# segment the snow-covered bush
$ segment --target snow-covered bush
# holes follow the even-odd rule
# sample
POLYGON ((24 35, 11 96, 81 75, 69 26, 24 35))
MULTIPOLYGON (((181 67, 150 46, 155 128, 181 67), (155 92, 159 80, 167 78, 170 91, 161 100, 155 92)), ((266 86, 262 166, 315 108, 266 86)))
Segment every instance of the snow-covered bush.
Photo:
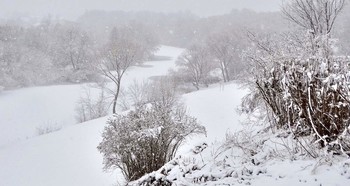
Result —
POLYGON ((330 178, 321 179, 331 171, 335 170, 336 179, 331 179, 344 184, 349 177, 349 160, 345 157, 339 157, 335 158, 331 155, 319 157, 315 160, 300 160, 300 157, 306 153, 298 143, 289 135, 285 131, 281 130, 274 134, 271 132, 264 132, 260 130, 244 130, 233 133, 228 133, 224 142, 216 142, 212 144, 200 143, 189 151, 176 157, 167 163, 158 170, 143 176, 139 179, 129 183, 130 186, 146 186, 169 185, 265 185, 261 183, 293 183, 297 185, 302 180, 306 183, 311 185, 316 182, 323 185, 330 178), (343 178, 345 181, 338 181, 343 178))
POLYGON ((36 128, 36 134, 40 136, 40 135, 44 135, 50 133, 58 131, 62 129, 62 126, 60 126, 56 124, 45 123, 47 124, 40 126, 36 128))
MULTIPOLYGON (((259 44, 266 47, 257 52, 260 58, 254 68, 256 93, 264 102, 266 107, 272 114, 271 120, 274 127, 290 130, 296 138, 310 135, 314 137, 314 142, 318 142, 321 147, 325 147, 337 153, 344 153, 349 154, 349 146, 348 139, 350 135, 349 131, 350 107, 350 89, 349 58, 345 57, 330 55, 326 55, 324 51, 330 51, 329 46, 324 45, 326 41, 328 45, 332 40, 326 37, 321 37, 311 41, 320 46, 317 50, 311 48, 305 36, 304 45, 299 49, 295 49, 288 53, 286 47, 282 46, 277 43, 259 44), (302 48, 303 52, 298 51, 302 48)), ((256 96, 250 95, 252 101, 256 102, 256 96)), ((258 59, 253 56, 252 59, 258 59)))
POLYGON ((349 131, 350 107, 350 80, 349 57, 345 57, 329 55, 324 51, 330 51, 332 40, 326 37, 313 38, 310 43, 307 37, 298 37, 304 41, 302 46, 293 43, 289 46, 285 44, 289 38, 282 38, 283 42, 271 41, 259 41, 258 48, 251 57, 254 61, 252 72, 255 76, 253 85, 256 89, 247 97, 251 104, 245 102, 247 111, 251 111, 256 107, 262 105, 257 104, 259 98, 263 101, 265 106, 270 114, 269 119, 273 127, 290 131, 296 137, 313 136, 315 141, 321 148, 325 147, 337 153, 344 153, 349 154, 349 145, 348 141, 342 139, 348 139, 350 135, 349 131), (310 47, 315 44, 320 47, 315 50, 310 47), (324 45, 327 41, 328 46, 324 45), (294 47, 294 49, 290 49, 289 47, 294 47))
MULTIPOLYGON (((314 138, 313 143, 318 145, 319 148, 326 147, 327 151, 331 151, 339 154, 346 154, 350 155, 350 145, 348 140, 350 136, 349 130, 350 110, 350 74, 349 57, 334 55, 335 41, 331 36, 334 21, 344 5, 344 1, 337 1, 333 0, 325 1, 320 0, 314 1, 298 0, 294 0, 284 8, 284 12, 290 20, 305 29, 304 31, 271 36, 263 38, 250 33, 250 37, 254 44, 247 56, 251 60, 252 64, 251 72, 254 76, 253 81, 250 82, 254 90, 250 96, 251 102, 257 102, 257 97, 262 100, 269 114, 269 120, 274 128, 288 130, 295 138, 310 136, 314 138), (314 20, 313 14, 317 14, 319 19, 314 20), (326 8, 333 11, 322 11, 326 8)), ((253 106, 262 106, 255 104, 250 104, 246 110, 251 111, 253 106)), ((311 152, 309 155, 315 157, 311 152)))
POLYGON ((193 117, 187 115, 183 107, 175 106, 163 106, 158 102, 153 102, 138 108, 134 111, 130 111, 127 115, 121 115, 117 114, 108 120, 107 125, 103 133, 103 141, 99 144, 98 148, 104 157, 104 169, 120 168, 128 182, 137 179, 147 173, 153 172, 161 167, 167 162, 173 158, 178 148, 185 140, 189 135, 205 133, 205 128, 198 124, 197 120, 193 117))

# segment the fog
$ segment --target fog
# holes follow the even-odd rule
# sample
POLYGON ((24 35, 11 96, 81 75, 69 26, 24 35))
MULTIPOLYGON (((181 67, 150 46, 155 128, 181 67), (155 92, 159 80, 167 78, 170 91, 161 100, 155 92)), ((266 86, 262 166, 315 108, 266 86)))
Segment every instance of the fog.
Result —
POLYGON ((229 12, 233 9, 251 9, 257 11, 278 11, 282 0, 0 0, 0 18, 12 18, 22 16, 40 17, 49 15, 66 19, 74 20, 88 10, 105 10, 109 11, 113 10, 136 11, 145 10, 149 11, 166 12, 190 11, 197 15, 202 16, 218 15, 229 12))
POLYGON ((0 0, 0 186, 38 186, 155 185, 270 185, 349 185, 350 175, 350 20, 350 0, 0 0))

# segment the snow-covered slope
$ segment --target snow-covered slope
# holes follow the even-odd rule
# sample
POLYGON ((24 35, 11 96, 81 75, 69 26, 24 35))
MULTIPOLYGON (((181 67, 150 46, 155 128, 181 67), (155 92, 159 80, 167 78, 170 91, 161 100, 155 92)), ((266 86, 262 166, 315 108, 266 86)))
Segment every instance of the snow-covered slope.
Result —
POLYGON ((212 142, 217 140, 221 141, 225 136, 226 132, 234 132, 242 129, 241 120, 245 120, 242 116, 238 114, 237 110, 241 102, 242 97, 247 94, 247 90, 242 88, 238 85, 234 83, 229 84, 224 84, 216 85, 208 89, 205 89, 188 94, 183 96, 189 112, 193 116, 199 118, 201 124, 205 126, 207 130, 207 138, 208 142, 212 142))
MULTIPOLYGON (((221 176, 224 178, 217 181, 211 180, 202 184, 215 185, 235 184, 268 185, 350 185, 350 161, 334 161, 334 166, 330 166, 321 159, 317 162, 310 160, 304 160, 290 161, 279 159, 262 163, 257 166, 250 159, 242 158, 242 152, 238 149, 223 149, 219 147, 223 144, 215 140, 222 141, 228 131, 237 131, 243 128, 239 121, 245 119, 236 112, 242 97, 246 94, 246 90, 242 89, 234 83, 213 86, 209 88, 183 95, 184 101, 190 114, 196 117, 207 129, 207 138, 199 136, 190 140, 180 149, 179 154, 186 154, 178 159, 177 168, 171 173, 173 177, 178 176, 183 179, 182 173, 190 171, 190 178, 213 179, 221 176), (203 141, 210 145, 201 153, 188 158, 189 149, 203 141), (314 167, 320 167, 314 171, 314 167), (197 168, 193 169, 194 164, 197 168)), ((0 146, 0 186, 98 186, 111 186, 123 181, 121 174, 117 171, 107 173, 102 171, 102 156, 98 151, 96 147, 102 140, 101 136, 107 117, 75 125, 68 125, 59 131, 0 146)), ((149 62, 148 64, 154 64, 153 68, 135 67, 129 72, 125 82, 130 82, 135 78, 141 80, 150 76, 165 74, 168 68, 174 65, 174 60, 149 62)), ((175 57, 183 50, 169 47, 162 47, 159 55, 175 57)), ((20 97, 4 99, 8 96, 11 97, 17 93, 21 95, 21 90, 4 93, 0 97, 0 103, 5 103, 12 107, 10 103, 20 97)), ((51 87, 38 87, 30 89, 43 89, 58 88, 53 90, 63 94, 72 95, 77 93, 69 93, 65 91, 77 91, 69 89, 61 90, 67 86, 53 86, 51 87)), ((22 121, 26 121, 20 113, 10 113, 15 124, 20 130, 22 121)), ((67 108, 56 108, 62 115, 72 112, 69 107, 76 101, 72 99, 70 103, 62 103, 61 107, 68 106, 67 108)), ((57 96, 42 94, 44 101, 53 102, 57 96)), ((24 103, 20 105, 28 109, 37 106, 34 101, 33 105, 28 106, 24 103)), ((11 130, 3 130, 0 134, 10 136, 11 130)), ((50 115, 51 111, 42 109, 43 116, 50 115)), ((1 106, 0 111, 1 118, 6 109, 1 106)), ((12 121, 0 118, 2 128, 4 122, 12 121)), ((32 123, 27 127, 32 129, 36 126, 32 123)), ((182 181, 189 184, 193 183, 187 179, 182 181)), ((22 89, 22 91, 34 91, 29 89, 22 89)), ((28 93, 23 93, 22 96, 27 95, 33 96, 28 93)), ((36 107, 29 111, 35 112, 36 107)), ((77 87, 78 93, 81 87, 77 87)), ((36 116, 40 119, 40 113, 36 116)), ((73 121, 73 116, 69 119, 73 121)))
POLYGON ((174 185, 206 185, 210 186, 221 185, 247 185, 268 186, 325 185, 332 185, 345 186, 350 185, 350 161, 347 157, 335 156, 321 156, 316 159, 309 158, 299 154, 291 155, 291 149, 287 149, 284 145, 291 144, 292 139, 280 138, 277 133, 261 133, 255 134, 252 129, 265 127, 243 125, 241 121, 247 119, 236 112, 240 104, 241 98, 247 93, 245 89, 241 89, 238 84, 232 83, 230 84, 220 85, 188 94, 183 96, 190 113, 199 119, 203 125, 207 128, 208 134, 207 139, 201 136, 188 141, 180 150, 177 157, 158 170, 145 176, 139 180, 130 184, 137 185, 153 182, 164 183, 168 181, 174 183, 174 185), (231 133, 226 142, 224 139, 226 133, 231 133), (242 132, 243 129, 248 133, 242 132), (202 152, 198 149, 204 149, 202 152))
POLYGON ((111 185, 116 182, 117 173, 106 173, 102 172, 102 157, 98 152, 96 148, 101 139, 101 134, 106 118, 96 120, 85 123, 67 127, 59 131, 22 141, 13 145, 4 147, 0 149, 0 185, 7 186, 63 186, 61 185, 70 186, 83 185, 87 186, 106 185, 111 185))
MULTIPOLYGON (((74 121, 73 111, 75 102, 79 97, 81 87, 73 85, 64 85, 60 86, 38 87, 6 92, 0 96, 0 102, 8 107, 1 107, 1 126, 5 130, 1 130, 2 140, 11 140, 13 136, 25 137, 22 134, 31 135, 36 126, 36 122, 48 120, 54 115, 58 122, 67 121, 69 125, 56 132, 34 137, 0 147, 0 185, 19 186, 25 185, 32 186, 59 186, 82 185, 86 186, 105 185, 113 185, 119 180, 124 181, 117 172, 106 173, 102 172, 102 157, 96 148, 101 139, 101 135, 106 119, 102 118, 80 124, 72 125, 74 121), (22 98, 21 103, 9 104, 22 98), (22 129, 26 132, 17 131, 22 129), (27 114, 19 114, 23 112, 27 114)), ((185 95, 184 100, 191 114, 197 117, 208 130, 209 141, 216 139, 220 139, 225 135, 227 128, 235 128, 238 124, 235 112, 235 107, 238 103, 244 91, 238 89, 237 85, 232 84, 228 86, 219 86, 185 95)), ((133 67, 126 77, 124 82, 130 82, 136 79, 140 80, 147 77, 166 74, 168 68, 173 67, 175 57, 181 53, 181 49, 166 47, 162 47, 158 55, 173 57, 173 60, 149 62, 145 65, 153 65, 153 67, 133 67)), ((190 142, 182 150, 187 150, 196 140, 190 142)))
MULTIPOLYGON (((344 157, 333 157, 332 160, 326 158, 310 159, 302 159, 294 160, 283 157, 265 157, 264 161, 258 160, 253 156, 247 156, 243 149, 232 146, 229 147, 230 144, 217 144, 209 146, 205 144, 202 145, 194 151, 183 154, 170 161, 157 171, 151 173, 144 176, 138 180, 129 184, 133 186, 143 186, 156 183, 156 184, 173 183, 173 185, 201 185, 205 186, 232 185, 276 186, 303 186, 307 185, 316 186, 348 186, 350 183, 350 160, 344 157)), ((256 155, 261 155, 261 152, 256 155)))
MULTIPOLYGON (((0 146, 16 141, 32 137, 35 135, 37 128, 54 127, 68 126, 76 123, 75 118, 75 109, 76 103, 84 92, 84 88, 87 84, 83 85, 63 85, 39 87, 33 87, 10 91, 4 91, 0 93, 0 146)), ((184 50, 178 48, 162 46, 156 55, 159 56, 163 56, 164 59, 153 61, 149 61, 140 66, 136 66, 131 68, 124 77, 122 86, 126 87, 135 80, 140 81, 149 77, 164 75, 167 73, 168 69, 175 66, 175 61, 177 57, 184 50), (164 58, 166 55, 169 59, 164 58)), ((97 90, 91 92, 97 94, 99 94, 97 90)))
POLYGON ((293 149, 288 148, 298 148, 291 142, 295 140, 291 138, 278 137, 278 132, 274 133, 255 133, 253 129, 260 128, 264 128, 264 126, 257 126, 243 125, 245 118, 236 112, 242 97, 247 93, 245 89, 241 89, 237 84, 231 83, 224 86, 220 85, 188 94, 183 96, 191 114, 199 119, 203 125, 207 128, 208 134, 207 139, 201 136, 187 142, 180 150, 177 157, 165 165, 157 171, 153 172, 130 184, 131 185, 147 185, 147 183, 155 183, 159 184, 172 183, 175 185, 205 185, 209 186, 224 185, 245 185, 268 186, 286 186, 307 185, 322 186, 329 185, 346 186, 350 185, 350 160, 348 157, 327 155, 321 156, 315 159, 307 157, 302 154, 292 154, 293 149), (225 134, 232 134, 225 140, 225 134), (286 144, 291 146, 286 149, 286 144))
MULTIPOLYGON (((115 184, 118 179, 121 183, 124 179, 116 172, 106 173, 102 172, 102 157, 99 153, 96 147, 101 140, 101 133, 103 129, 106 118, 102 118, 93 121, 66 127, 59 131, 41 136, 36 137, 7 146, 0 148, 0 185, 21 186, 21 185, 36 186, 61 186, 63 185, 68 186, 85 185, 83 186, 108 185, 115 184)), ((191 93, 184 96, 186 105, 188 106, 190 113, 197 117, 208 130, 208 141, 216 139, 221 140, 229 127, 235 131, 235 127, 239 125, 236 118, 235 109, 244 91, 239 89, 237 85, 231 84, 224 87, 219 86, 196 92, 191 93)), ((197 140, 191 141, 183 147, 183 151, 187 150, 197 140)))
MULTIPOLYGON (((79 185, 90 186, 112 185, 123 178, 117 178, 117 172, 105 173, 102 170, 102 157, 96 147, 102 139, 101 134, 105 124, 106 118, 99 119, 80 124, 74 125, 74 109, 76 101, 78 100, 83 89, 82 85, 62 85, 58 86, 36 87, 4 92, 0 93, 0 186, 75 186, 79 185), (34 136, 36 127, 44 125, 56 124, 64 126, 61 130, 41 136, 34 136), (25 140, 26 136, 31 138, 25 140)), ((150 77, 155 76, 165 75, 170 67, 174 67, 176 58, 184 50, 178 48, 162 46, 156 55, 161 56, 166 56, 170 58, 161 60, 145 62, 142 66, 132 67, 123 80, 123 86, 130 84, 135 80, 141 81, 150 77)))
POLYGON ((182 96, 184 102, 190 115, 195 117, 199 120, 200 124, 206 127, 207 135, 204 139, 203 136, 192 136, 183 146, 179 148, 178 154, 182 154, 186 153, 190 150, 195 146, 204 142, 210 145, 217 142, 222 142, 225 138, 227 133, 235 132, 243 129, 242 122, 246 118, 238 113, 237 110, 241 103, 243 96, 247 94, 247 90, 242 88, 241 86, 235 83, 230 83, 228 84, 220 84, 214 85, 209 88, 186 94, 182 96))

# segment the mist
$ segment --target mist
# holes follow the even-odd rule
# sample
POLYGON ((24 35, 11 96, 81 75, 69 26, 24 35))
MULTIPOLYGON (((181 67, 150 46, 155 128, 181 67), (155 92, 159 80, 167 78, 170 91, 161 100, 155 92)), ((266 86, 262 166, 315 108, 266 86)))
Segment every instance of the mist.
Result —
POLYGON ((350 175, 350 5, 347 0, 0 0, 0 186, 101 186, 124 185, 128 186, 213 185, 332 185, 349 186, 350 175))
POLYGON ((281 4, 281 0, 216 0, 138 0, 101 0, 97 1, 93 0, 30 0, 32 1, 24 0, 0 0, 0 17, 5 18, 24 17, 28 16, 33 17, 41 17, 49 15, 65 19, 74 20, 76 19, 85 12, 91 10, 103 10, 110 11, 114 10, 133 11, 144 11, 167 12, 189 11, 199 16, 206 16, 217 15, 227 13, 234 9, 250 9, 256 11, 278 11, 281 4))

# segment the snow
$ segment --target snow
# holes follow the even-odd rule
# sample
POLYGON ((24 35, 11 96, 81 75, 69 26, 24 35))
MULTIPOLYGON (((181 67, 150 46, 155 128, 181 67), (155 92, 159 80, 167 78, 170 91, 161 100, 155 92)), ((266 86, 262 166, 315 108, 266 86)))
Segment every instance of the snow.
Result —
MULTIPOLYGON (((80 95, 83 88, 79 85, 60 85, 58 86, 36 87, 4 92, 0 93, 0 186, 63 186, 74 186, 79 185, 90 186, 103 185, 110 186, 120 183, 124 180, 118 170, 111 172, 103 172, 102 156, 98 151, 96 147, 102 140, 101 134, 108 117, 102 118, 79 124, 74 124, 74 106, 80 95), (39 136, 34 136, 35 127, 52 123, 56 123, 63 126, 62 130, 39 136)), ((240 123, 246 118, 237 114, 237 108, 240 104, 241 98, 248 92, 235 83, 213 85, 209 88, 183 95, 184 101, 191 116, 197 117, 201 124, 207 128, 207 137, 199 136, 188 141, 179 151, 178 158, 163 166, 168 170, 172 170, 167 178, 177 178, 179 182, 191 186, 191 179, 198 178, 198 185, 203 179, 214 177, 221 179, 201 184, 210 185, 241 184, 278 186, 291 185, 350 185, 350 161, 340 158, 332 160, 332 166, 326 161, 322 159, 314 160, 286 160, 278 158, 255 165, 248 159, 243 158, 242 149, 225 148, 222 142, 228 132, 236 132, 246 127, 240 123), (190 171, 190 175, 185 178, 181 173, 190 171), (175 160, 177 165, 173 164, 175 160)), ((181 53, 182 49, 163 46, 157 55, 169 56, 173 58, 165 61, 152 61, 138 67, 133 67, 127 74, 123 86, 132 83, 134 79, 141 80, 148 77, 166 74, 168 68, 173 67, 175 58, 181 53)), ((151 174, 158 178, 166 177, 158 171, 151 174)), ((257 161, 263 158, 263 154, 258 154, 257 161)))
POLYGON ((102 140, 101 133, 103 129, 106 118, 102 118, 94 121, 67 127, 59 131, 22 141, 13 145, 0 149, 0 185, 17 186, 25 185, 30 186, 49 186, 89 185, 93 186, 98 185, 110 185, 116 182, 117 177, 117 172, 106 173, 102 172, 102 157, 96 149, 98 143, 102 140))
POLYGON ((241 103, 241 98, 248 93, 247 90, 242 88, 238 85, 234 83, 224 84, 216 85, 213 87, 188 94, 183 96, 189 112, 194 117, 198 118, 202 125, 206 126, 207 132, 207 139, 210 143, 218 140, 222 140, 227 132, 234 132, 243 129, 243 127, 240 121, 245 119, 243 116, 239 115, 237 111, 238 107, 241 103))
POLYGON ((179 155, 157 171, 146 175, 140 179, 129 185, 144 185, 151 180, 158 181, 168 181, 174 183, 174 185, 205 185, 209 186, 220 185, 258 185, 281 186, 308 185, 334 185, 345 186, 350 184, 350 160, 345 157, 332 157, 331 159, 323 157, 315 159, 301 159, 293 160, 286 157, 282 158, 274 157, 263 157, 264 149, 262 153, 252 156, 247 155, 241 148, 238 148, 231 144, 225 144, 218 142, 207 147, 204 143, 200 151, 196 148, 194 151, 179 155))
MULTIPOLYGON (((75 124, 74 115, 74 110, 75 104, 85 86, 77 85, 60 85, 58 86, 36 87, 4 92, 0 94, 0 186, 20 186, 24 185, 29 186, 71 186, 82 185, 86 186, 107 185, 114 185, 118 180, 123 181, 121 175, 116 171, 108 173, 102 171, 102 156, 96 148, 102 140, 101 135, 107 119, 106 117, 79 124, 75 124), (39 136, 35 136, 36 127, 56 123, 64 126, 61 130, 51 133, 39 136)), ((174 67, 176 58, 183 50, 178 48, 162 46, 156 55, 171 57, 168 59, 146 62, 142 66, 134 67, 129 71, 125 77, 123 86, 126 86, 136 80, 142 80, 154 76, 165 75, 170 67, 174 67)))
MULTIPOLYGON (((67 126, 75 124, 75 110, 76 104, 81 96, 84 94, 85 87, 88 87, 88 83, 84 85, 63 85, 25 88, 17 90, 0 92, 0 147, 4 145, 35 136, 37 132, 37 128, 48 127, 54 127, 67 126)), ((141 81, 150 77, 165 75, 170 67, 174 67, 177 56, 179 56, 183 49, 165 46, 162 46, 156 55, 170 57, 170 59, 166 59, 154 61, 149 61, 139 66, 132 67, 126 74, 123 79, 122 86, 126 87, 134 82, 134 80, 141 81)), ((92 90, 92 93, 98 94, 98 90, 92 90)))

